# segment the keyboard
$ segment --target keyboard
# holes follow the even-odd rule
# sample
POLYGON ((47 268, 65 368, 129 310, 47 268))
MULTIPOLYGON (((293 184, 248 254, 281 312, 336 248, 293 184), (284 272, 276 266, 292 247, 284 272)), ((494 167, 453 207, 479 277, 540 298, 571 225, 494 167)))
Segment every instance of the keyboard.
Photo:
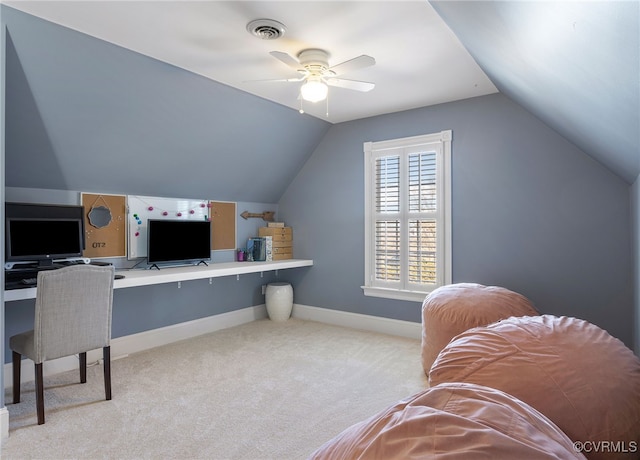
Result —
POLYGON ((5 290, 29 288, 31 287, 35 287, 37 282, 37 275, 38 271, 34 269, 14 269, 14 270, 5 270, 5 290))
MULTIPOLYGON (((37 271, 31 270, 24 270, 12 271, 5 271, 5 290, 21 289, 35 287, 37 286, 37 271)), ((121 279, 126 277, 122 274, 115 274, 114 279, 121 279)))

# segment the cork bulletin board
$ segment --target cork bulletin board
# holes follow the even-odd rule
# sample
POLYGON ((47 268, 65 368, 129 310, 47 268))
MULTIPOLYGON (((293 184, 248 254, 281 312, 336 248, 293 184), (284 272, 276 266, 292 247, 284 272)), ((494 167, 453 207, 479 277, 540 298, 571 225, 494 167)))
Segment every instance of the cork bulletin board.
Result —
POLYGON ((81 203, 84 208, 85 246, 83 256, 90 258, 113 257, 124 257, 126 253, 126 197, 122 195, 110 195, 81 193, 81 203))
POLYGON ((210 214, 212 225, 212 250, 232 250, 236 248, 236 202, 230 202, 210 201, 210 214))

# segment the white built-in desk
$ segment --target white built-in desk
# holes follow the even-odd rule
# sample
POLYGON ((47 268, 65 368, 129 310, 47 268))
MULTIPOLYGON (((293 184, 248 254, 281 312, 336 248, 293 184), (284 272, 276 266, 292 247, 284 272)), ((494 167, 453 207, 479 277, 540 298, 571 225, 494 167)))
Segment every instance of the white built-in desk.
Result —
MULTIPOLYGON (((313 260, 299 259, 290 259, 288 260, 261 262, 231 262, 213 263, 209 265, 170 267, 155 269, 145 269, 117 270, 116 273, 124 275, 124 278, 114 280, 114 289, 143 286, 191 280, 212 278, 253 273, 257 273, 309 266, 313 266, 313 260)), ((37 287, 20 289, 4 290, 4 302, 36 298, 37 287)))

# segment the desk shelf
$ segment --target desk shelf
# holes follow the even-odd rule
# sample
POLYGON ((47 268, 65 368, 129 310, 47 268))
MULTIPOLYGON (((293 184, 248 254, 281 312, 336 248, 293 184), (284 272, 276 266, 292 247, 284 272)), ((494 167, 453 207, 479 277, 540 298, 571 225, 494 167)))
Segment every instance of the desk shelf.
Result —
MULTIPOLYGON (((288 260, 261 262, 231 262, 213 263, 207 266, 202 265, 196 266, 166 267, 159 270, 149 269, 117 270, 116 273, 126 275, 121 279, 114 280, 114 289, 151 285, 191 280, 212 278, 280 270, 285 269, 313 266, 313 260, 299 259, 290 259, 288 260)), ((4 291, 4 302, 35 298, 37 287, 4 291)))

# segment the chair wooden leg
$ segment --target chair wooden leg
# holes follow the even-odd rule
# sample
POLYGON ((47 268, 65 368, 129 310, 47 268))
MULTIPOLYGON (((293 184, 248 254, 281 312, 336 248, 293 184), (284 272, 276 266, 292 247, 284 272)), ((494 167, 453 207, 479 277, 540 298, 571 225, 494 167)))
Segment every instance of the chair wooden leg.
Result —
POLYGON ((21 354, 20 354, 12 350, 12 363, 13 385, 13 403, 16 404, 20 402, 20 393, 21 371, 21 354))
POLYGON ((87 379, 87 356, 86 352, 82 352, 84 353, 79 353, 79 360, 80 382, 82 383, 86 383, 87 379))
POLYGON ((43 363, 35 364, 36 395, 37 416, 38 424, 39 425, 45 424, 44 405, 44 395, 43 372, 43 363))
POLYGON ((103 347, 103 360, 104 376, 105 392, 106 400, 112 400, 111 385, 111 377, 110 354, 110 346, 105 346, 107 347, 103 347))

